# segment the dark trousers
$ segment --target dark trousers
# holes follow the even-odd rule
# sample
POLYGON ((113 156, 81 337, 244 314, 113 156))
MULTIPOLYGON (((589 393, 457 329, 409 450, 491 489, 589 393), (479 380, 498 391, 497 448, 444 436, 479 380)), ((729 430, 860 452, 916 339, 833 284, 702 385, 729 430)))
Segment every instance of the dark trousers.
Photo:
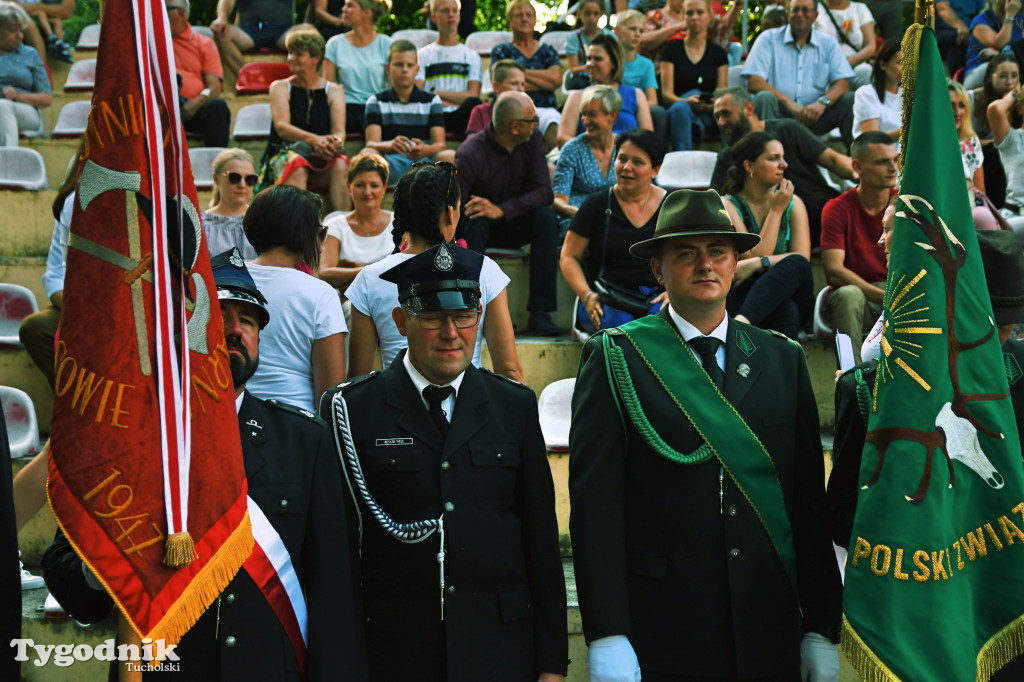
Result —
POLYGON ((875 32, 885 40, 895 39, 900 40, 903 34, 902 23, 903 3, 899 0, 864 0, 875 21, 875 32))
POLYGON ((466 132, 471 112, 474 107, 482 103, 480 99, 476 97, 470 97, 465 99, 462 103, 456 110, 444 113, 445 125, 446 133, 465 134, 466 132))
POLYGON ((208 101, 194 114, 192 118, 184 122, 184 127, 187 133, 199 134, 203 136, 205 145, 209 147, 228 147, 231 115, 227 102, 220 98, 213 98, 208 101))
POLYGON ((365 104, 346 103, 346 133, 354 133, 363 134, 365 126, 365 104))
POLYGON ((951 28, 945 27, 935 28, 935 33, 938 49, 946 64, 950 78, 961 68, 965 67, 966 63, 966 44, 959 44, 957 41, 957 32, 951 28))
MULTIPOLYGON (((812 126, 808 126, 811 131, 818 135, 826 134, 834 128, 838 128, 844 144, 848 151, 853 139, 852 135, 854 92, 846 92, 836 101, 831 103, 812 126)), ((785 118, 792 118, 789 110, 779 104, 775 96, 770 91, 761 91, 755 95, 754 100, 755 113, 762 121, 770 119, 785 118)))
POLYGON ((531 244, 530 261, 530 288, 527 307, 529 311, 553 311, 557 308, 556 291, 557 241, 558 223, 553 208, 544 206, 511 221, 501 220, 492 221, 485 218, 468 219, 464 217, 459 225, 458 236, 466 240, 468 249, 484 254, 488 246, 509 248, 520 247, 526 244, 531 244))
POLYGON ((781 332, 795 340, 803 324, 809 320, 813 311, 814 297, 813 278, 809 262, 800 255, 791 255, 775 264, 767 271, 742 283, 729 292, 727 299, 727 310, 731 316, 742 315, 756 326, 781 332))
POLYGON ((19 330, 19 338, 30 357, 43 373, 52 389, 55 381, 55 340, 61 311, 51 305, 43 310, 29 316, 22 321, 19 330))

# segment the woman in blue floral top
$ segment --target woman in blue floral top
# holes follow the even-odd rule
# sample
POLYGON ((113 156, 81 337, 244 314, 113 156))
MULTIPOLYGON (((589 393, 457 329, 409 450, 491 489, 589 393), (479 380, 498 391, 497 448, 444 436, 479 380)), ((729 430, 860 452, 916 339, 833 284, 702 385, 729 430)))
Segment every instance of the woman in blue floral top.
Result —
POLYGON ((41 128, 41 114, 39 109, 47 107, 52 103, 52 91, 44 64, 36 50, 23 44, 23 30, 31 23, 28 15, 18 6, 12 3, 3 3, 0 7, 0 96, 0 146, 18 146, 19 131, 33 131, 41 128))

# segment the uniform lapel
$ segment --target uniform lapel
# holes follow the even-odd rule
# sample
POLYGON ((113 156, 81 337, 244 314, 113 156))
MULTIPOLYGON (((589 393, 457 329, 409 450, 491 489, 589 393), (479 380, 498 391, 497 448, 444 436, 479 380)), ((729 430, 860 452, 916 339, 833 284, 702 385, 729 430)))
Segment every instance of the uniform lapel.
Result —
POLYGON ((421 398, 406 371, 401 353, 385 371, 388 403, 398 414, 396 422, 398 426, 436 451, 441 451, 442 447, 441 435, 429 416, 421 398))
POLYGON ((481 371, 470 364, 465 373, 457 395, 450 427, 444 446, 443 459, 446 459, 486 425, 486 414, 483 406, 487 401, 481 371))
POLYGON ((725 394, 734 407, 738 408, 751 388, 756 382, 762 370, 760 355, 750 339, 749 331, 750 327, 730 318, 726 347, 725 372, 725 394))
POLYGON ((262 447, 267 441, 270 435, 266 431, 269 425, 262 402, 246 392, 238 413, 240 434, 246 477, 251 480, 255 473, 261 469, 266 463, 266 448, 262 447))

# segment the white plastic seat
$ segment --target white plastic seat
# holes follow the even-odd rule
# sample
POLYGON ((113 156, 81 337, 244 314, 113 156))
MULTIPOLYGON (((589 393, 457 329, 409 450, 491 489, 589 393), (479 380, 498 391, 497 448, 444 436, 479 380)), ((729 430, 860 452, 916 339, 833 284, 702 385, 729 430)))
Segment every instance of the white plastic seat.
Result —
POLYGON ((547 451, 554 453, 566 453, 569 449, 569 434, 571 419, 571 404, 576 378, 568 378, 553 382, 544 388, 539 399, 538 407, 541 427, 547 451))
POLYGON ((709 151, 692 150, 688 151, 669 152, 665 157, 655 181, 658 186, 671 190, 684 188, 689 189, 709 189, 712 175, 717 157, 717 153, 709 151))
POLYGON ((209 190, 213 188, 213 164, 216 157, 225 148, 217 147, 200 147, 189 149, 189 153, 195 186, 198 191, 209 190))
POLYGON ((488 97, 493 95, 493 85, 491 79, 490 69, 484 69, 482 74, 481 89, 481 97, 488 97))
POLYGON ((0 348, 23 348, 19 338, 18 330, 22 320, 38 311, 38 306, 34 294, 26 287, 14 284, 0 283, 0 348))
POLYGON ((0 147, 0 189, 29 190, 35 191, 48 189, 48 184, 45 163, 41 154, 33 149, 22 147, 0 147))
POLYGON ((60 110, 56 124, 52 132, 52 137, 59 138, 81 137, 87 128, 89 114, 91 107, 91 101, 74 101, 66 103, 60 110))
POLYGON ((206 26, 200 26, 192 25, 192 32, 203 35, 213 40, 213 34, 212 29, 206 26))
POLYGON ((391 35, 392 41, 403 40, 407 40, 413 43, 419 49, 434 42, 438 39, 438 31, 431 29, 404 29, 396 31, 391 35))
POLYGON ((483 57, 489 56, 494 47, 502 43, 512 41, 512 32, 508 31, 476 31, 467 36, 465 43, 468 48, 474 50, 483 57))
POLYGON ((237 141, 250 140, 265 140, 269 138, 272 120, 269 102, 243 106, 236 116, 233 131, 233 136, 237 141))
POLYGON ((566 56, 566 46, 573 31, 548 31, 541 35, 540 42, 552 45, 557 51, 560 56, 566 56))
POLYGON ((825 322, 825 308, 831 287, 826 286, 817 295, 814 306, 813 319, 813 329, 816 337, 820 339, 825 338, 830 338, 833 334, 833 328, 825 322))
POLYGON ((737 65, 728 67, 727 86, 730 87, 741 87, 746 89, 748 78, 741 76, 743 65, 737 65))
POLYGON ((31 399, 25 392, 13 387, 0 386, 0 403, 2 403, 7 432, 11 458, 15 459, 32 455, 39 453, 39 437, 38 426, 34 407, 31 399))
POLYGON ((591 334, 583 329, 580 325, 579 317, 578 313, 581 302, 579 298, 575 297, 572 309, 573 313, 573 323, 571 327, 571 338, 581 344, 585 343, 590 339, 591 334))
POLYGON ((78 40, 75 50, 82 51, 94 51, 98 49, 99 45, 101 24, 91 24, 83 28, 78 40))
POLYGON ((64 87, 64 92, 86 91, 90 91, 94 88, 96 63, 95 59, 84 60, 76 61, 70 68, 64 87))

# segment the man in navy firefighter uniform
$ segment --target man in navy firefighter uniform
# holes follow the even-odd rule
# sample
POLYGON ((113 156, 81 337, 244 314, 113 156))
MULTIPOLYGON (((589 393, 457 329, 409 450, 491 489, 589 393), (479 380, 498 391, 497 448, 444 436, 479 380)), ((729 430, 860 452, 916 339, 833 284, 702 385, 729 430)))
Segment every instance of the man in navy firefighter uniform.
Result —
POLYGON ((741 254, 759 244, 758 235, 736 232, 716 192, 678 191, 670 194, 661 210, 654 237, 631 246, 631 255, 647 259, 670 297, 662 312, 595 335, 584 347, 574 396, 570 443, 571 532, 577 589, 593 680, 643 682, 726 680, 797 681, 804 664, 814 680, 837 680, 841 582, 826 523, 823 460, 815 400, 802 350, 782 335, 729 319, 724 305, 741 254))
POLYGON ((553 484, 540 427, 535 394, 523 385, 470 365, 480 316, 480 254, 442 243, 407 260, 381 275, 398 286, 399 296, 393 317, 400 332, 408 338, 408 349, 384 370, 342 384, 323 396, 320 409, 345 447, 345 466, 360 510, 362 590, 371 680, 528 682, 561 680, 567 669, 566 596, 558 545, 553 484))
MULTIPOLYGON (((283 543, 295 572, 308 615, 305 677, 301 676, 296 649, 263 592, 243 567, 175 648, 179 673, 153 672, 143 676, 171 675, 190 680, 265 680, 269 682, 334 679, 364 681, 367 674, 358 595, 352 588, 352 550, 346 517, 346 500, 337 457, 329 431, 315 414, 275 401, 261 401, 243 390, 258 365, 259 331, 270 321, 265 300, 249 274, 237 249, 210 259, 222 313, 236 401, 249 498, 256 502, 283 543)), ((109 616, 113 602, 60 531, 43 558, 46 585, 71 617, 92 624, 109 616)), ((117 679, 117 661, 111 664, 111 680, 117 679)))

